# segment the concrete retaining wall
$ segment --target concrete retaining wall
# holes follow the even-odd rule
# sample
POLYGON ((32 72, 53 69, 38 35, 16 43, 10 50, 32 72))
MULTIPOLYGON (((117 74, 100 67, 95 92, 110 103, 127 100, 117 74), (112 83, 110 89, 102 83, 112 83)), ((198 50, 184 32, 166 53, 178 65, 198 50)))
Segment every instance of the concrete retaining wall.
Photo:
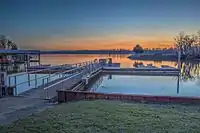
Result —
POLYGON ((57 91, 58 97, 58 102, 65 102, 81 100, 94 100, 98 99, 113 100, 131 101, 144 102, 156 102, 173 103, 185 103, 200 104, 200 98, 184 97, 179 97, 161 96, 155 96, 139 95, 135 95, 117 94, 109 94, 101 93, 89 92, 73 91, 59 90, 61 91, 57 91))

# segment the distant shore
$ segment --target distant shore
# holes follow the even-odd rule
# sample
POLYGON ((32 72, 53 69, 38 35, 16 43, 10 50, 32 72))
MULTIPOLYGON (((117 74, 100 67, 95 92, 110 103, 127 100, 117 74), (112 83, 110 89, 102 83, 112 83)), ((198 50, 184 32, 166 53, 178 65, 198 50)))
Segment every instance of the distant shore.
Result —
POLYGON ((54 51, 40 51, 40 54, 131 54, 131 51, 127 50, 117 51, 112 50, 114 51, 110 50, 58 50, 54 51))
POLYGON ((176 56, 168 56, 156 55, 152 55, 138 56, 134 56, 132 55, 128 57, 129 59, 138 60, 147 60, 162 61, 177 61, 178 59, 178 57, 176 56))
MULTIPOLYGON (((139 56, 135 56, 131 55, 127 58, 135 60, 144 60, 148 61, 152 60, 157 61, 178 61, 178 56, 166 56, 158 55, 160 56, 156 55, 151 55, 139 56)), ((187 61, 185 60, 190 61, 200 61, 200 58, 198 57, 188 57, 187 59, 182 57, 181 60, 182 61, 187 61)))

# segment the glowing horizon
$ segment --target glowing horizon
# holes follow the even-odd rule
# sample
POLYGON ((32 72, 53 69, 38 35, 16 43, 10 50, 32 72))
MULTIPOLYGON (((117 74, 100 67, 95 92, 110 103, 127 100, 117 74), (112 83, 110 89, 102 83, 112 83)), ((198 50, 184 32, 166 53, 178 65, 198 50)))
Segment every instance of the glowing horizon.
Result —
POLYGON ((173 41, 164 40, 162 41, 146 41, 148 42, 142 41, 122 41, 117 41, 109 42, 111 41, 106 42, 96 41, 82 41, 74 40, 76 41, 71 41, 69 45, 69 42, 67 47, 64 45, 67 43, 59 44, 55 44, 60 41, 55 40, 55 42, 46 42, 42 43, 41 49, 48 50, 97 50, 114 49, 121 49, 119 48, 126 49, 132 49, 136 44, 140 44, 143 48, 170 48, 174 46, 173 41), (57 47, 56 48, 53 46, 57 45, 57 47))
POLYGON ((90 50, 99 49, 116 49, 118 48, 131 49, 134 45, 139 44, 145 48, 166 48, 173 47, 174 43, 173 39, 179 32, 184 31, 190 33, 196 33, 200 25, 199 9, 200 1, 198 0, 173 0, 162 1, 156 0, 93 0, 95 1, 87 0, 45 0, 41 1, 37 0, 33 1, 19 0, 18 1, 12 0, 2 0, 0 7, 0 14, 3 18, 0 22, 0 33, 9 36, 17 43, 20 48, 25 49, 56 50, 79 50, 86 49, 90 50))

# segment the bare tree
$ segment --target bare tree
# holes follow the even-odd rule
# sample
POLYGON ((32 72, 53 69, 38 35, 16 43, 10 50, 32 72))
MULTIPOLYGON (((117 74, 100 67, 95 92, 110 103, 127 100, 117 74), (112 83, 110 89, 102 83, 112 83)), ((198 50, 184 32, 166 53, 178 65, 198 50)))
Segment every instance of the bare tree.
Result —
POLYGON ((6 46, 8 42, 8 38, 7 40, 6 36, 2 35, 0 35, 0 48, 2 49, 6 49, 6 46))
POLYGON ((7 37, 3 35, 0 35, 0 48, 3 49, 14 49, 12 50, 17 49, 18 49, 17 45, 10 39, 7 37))
POLYGON ((179 35, 174 38, 175 42, 175 45, 180 52, 181 52, 181 56, 185 58, 186 60, 189 57, 196 57, 200 55, 199 53, 200 49, 200 30, 197 34, 196 36, 196 34, 192 35, 189 35, 184 32, 179 33, 179 35))

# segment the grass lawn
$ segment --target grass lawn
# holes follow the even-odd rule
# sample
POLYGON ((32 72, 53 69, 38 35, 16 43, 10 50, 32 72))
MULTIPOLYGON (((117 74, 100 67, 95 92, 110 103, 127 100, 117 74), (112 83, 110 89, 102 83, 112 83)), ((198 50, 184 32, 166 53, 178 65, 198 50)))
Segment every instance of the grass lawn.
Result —
POLYGON ((85 101, 73 102, 66 104, 62 104, 58 105, 54 108, 48 109, 40 113, 35 114, 27 118, 19 120, 15 122, 10 125, 0 127, 0 133, 65 133, 94 133, 98 132, 105 133, 168 133, 177 133, 181 132, 190 133, 200 133, 200 107, 193 105, 188 106, 184 105, 172 105, 167 104, 163 105, 155 104, 126 103, 117 101, 106 101, 99 100, 95 101, 85 101))

